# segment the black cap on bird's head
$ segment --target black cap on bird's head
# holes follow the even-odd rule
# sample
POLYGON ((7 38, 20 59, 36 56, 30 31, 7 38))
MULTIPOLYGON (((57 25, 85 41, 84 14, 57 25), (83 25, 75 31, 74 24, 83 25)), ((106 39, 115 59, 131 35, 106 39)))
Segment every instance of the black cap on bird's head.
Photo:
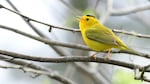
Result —
POLYGON ((80 19, 80 23, 79 21, 80 25, 80 26, 84 26, 86 28, 89 26, 99 23, 99 22, 94 15, 91 15, 87 14, 89 15, 83 15, 80 19))
POLYGON ((93 15, 86 15, 86 16, 95 18, 95 16, 93 15))
MULTIPOLYGON (((85 16, 90 17, 97 18, 93 15, 91 15, 87 14, 89 15, 83 15, 85 16)), ((83 16, 76 16, 77 20, 80 20, 83 16)))

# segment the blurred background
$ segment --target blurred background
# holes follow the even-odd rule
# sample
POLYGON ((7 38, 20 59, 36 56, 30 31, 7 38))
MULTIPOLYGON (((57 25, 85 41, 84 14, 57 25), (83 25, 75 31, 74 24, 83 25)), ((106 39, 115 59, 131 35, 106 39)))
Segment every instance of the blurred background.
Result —
MULTIPOLYGON (((108 9, 107 4, 109 0, 0 0, 0 4, 10 9, 14 10, 10 4, 10 2, 23 14, 34 19, 50 24, 63 27, 66 27, 79 29, 78 22, 74 17, 79 16, 86 14, 92 14, 96 16, 102 23, 112 29, 118 29, 138 33, 150 35, 150 11, 148 10, 143 11, 135 13, 127 14, 119 16, 120 15, 112 15, 108 14, 107 9, 108 9)), ((2 29, 0 29, 0 39, 1 37, 0 45, 0 49, 30 55, 50 57, 56 57, 64 55, 84 55, 82 56, 90 55, 92 52, 76 49, 67 48, 63 47, 57 47, 64 52, 63 53, 59 53, 53 48, 40 42, 34 40, 18 34, 2 29)), ((93 74, 98 74, 100 78, 98 78, 99 81, 103 81, 99 84, 150 84, 147 82, 143 82, 134 80, 134 71, 126 68, 120 67, 114 65, 91 63, 82 63, 84 67, 85 64, 87 70, 91 70, 98 71, 93 74)), ((25 73, 21 70, 10 69, 6 69, 0 68, 0 74, 1 76, 0 80, 0 84, 62 84, 55 80, 47 78, 46 76, 40 76, 36 78, 32 78, 33 73, 25 73)), ((58 72, 63 76, 69 78, 78 84, 98 84, 92 76, 82 70, 73 63, 42 63, 32 62, 35 64, 46 67, 58 72)), ((37 29, 50 39, 56 41, 69 43, 80 44, 84 44, 82 40, 80 32, 72 32, 53 28, 50 32, 48 31, 49 27, 35 22, 31 22, 37 29)), ((0 9, 0 24, 15 28, 17 29, 33 35, 38 36, 38 34, 29 26, 25 22, 21 17, 4 9, 0 9)), ((140 38, 134 36, 117 33, 117 34, 127 45, 136 50, 142 52, 150 54, 149 49, 150 51, 150 39, 140 38)), ((111 59, 113 59, 140 65, 142 66, 150 64, 150 60, 136 56, 125 54, 111 54, 111 59)), ((149 3, 150 3, 148 0, 112 0, 112 8, 117 10, 122 8, 135 7, 139 5, 143 5, 149 3)), ((3 61, 0 61, 2 65, 11 65, 3 61)), ((103 52, 97 55, 99 56, 103 56, 103 52)), ((150 74, 146 74, 147 78, 150 74)))

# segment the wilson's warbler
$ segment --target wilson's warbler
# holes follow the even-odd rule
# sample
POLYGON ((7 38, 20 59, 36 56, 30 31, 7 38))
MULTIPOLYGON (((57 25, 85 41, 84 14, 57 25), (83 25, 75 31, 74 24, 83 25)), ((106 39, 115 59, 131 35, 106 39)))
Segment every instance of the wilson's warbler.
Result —
MULTIPOLYGON (((93 50, 98 52, 103 51, 108 51, 108 53, 106 55, 106 59, 109 59, 110 57, 110 52, 112 48, 118 48, 122 50, 127 50, 130 48, 126 47, 128 46, 124 44, 123 41, 118 38, 112 31, 112 30, 105 26, 97 20, 94 16, 90 15, 85 15, 81 17, 79 23, 80 28, 83 39, 87 46, 93 50)), ((93 55, 95 59, 95 57, 97 55, 93 55)))

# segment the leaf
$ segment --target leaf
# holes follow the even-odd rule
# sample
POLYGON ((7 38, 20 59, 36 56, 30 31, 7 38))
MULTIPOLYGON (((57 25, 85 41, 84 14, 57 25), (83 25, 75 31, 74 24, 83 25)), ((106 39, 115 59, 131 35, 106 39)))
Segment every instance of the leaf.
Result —
POLYGON ((118 70, 116 74, 115 72, 115 75, 113 77, 113 84, 143 84, 142 81, 138 80, 135 80, 134 77, 134 73, 132 72, 120 70, 119 71, 118 70))

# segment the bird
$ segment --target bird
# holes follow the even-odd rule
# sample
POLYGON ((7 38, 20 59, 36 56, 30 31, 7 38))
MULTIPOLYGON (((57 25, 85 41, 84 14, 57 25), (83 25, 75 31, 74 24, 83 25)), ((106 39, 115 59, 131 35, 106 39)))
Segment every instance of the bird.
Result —
MULTIPOLYGON (((95 51, 98 52, 107 51, 105 58, 108 60, 110 59, 110 53, 112 49, 112 48, 116 48, 122 50, 130 50, 130 49, 120 38, 116 36, 112 30, 104 25, 97 19, 96 18, 95 16, 91 15, 83 15, 83 16, 79 18, 79 25, 82 37, 85 43, 90 49, 95 51)), ((96 55, 98 53, 96 53, 91 56, 95 58, 93 59, 96 59, 96 55)))

